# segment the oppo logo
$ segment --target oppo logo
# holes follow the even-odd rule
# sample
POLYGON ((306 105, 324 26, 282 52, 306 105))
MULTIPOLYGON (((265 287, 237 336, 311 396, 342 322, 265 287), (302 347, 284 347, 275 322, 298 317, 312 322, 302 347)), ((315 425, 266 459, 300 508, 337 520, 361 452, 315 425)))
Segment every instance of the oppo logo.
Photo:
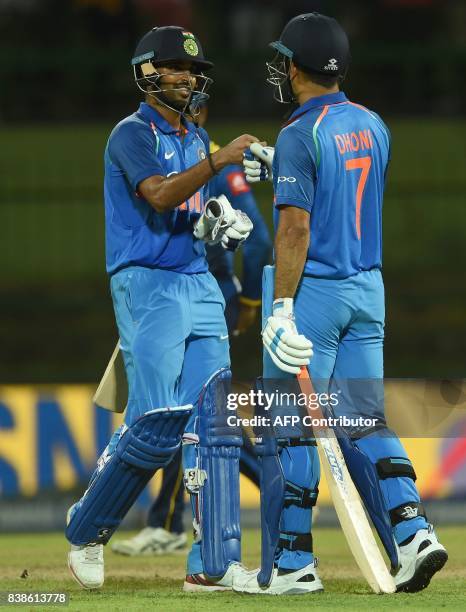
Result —
POLYGON ((296 182, 296 178, 295 177, 291 177, 279 176, 278 179, 278 183, 285 182, 293 183, 296 182))

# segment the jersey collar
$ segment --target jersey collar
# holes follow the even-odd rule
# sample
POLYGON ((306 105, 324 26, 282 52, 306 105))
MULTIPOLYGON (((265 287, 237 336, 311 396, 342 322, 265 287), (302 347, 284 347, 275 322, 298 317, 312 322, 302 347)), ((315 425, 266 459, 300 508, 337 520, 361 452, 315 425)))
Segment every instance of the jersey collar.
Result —
MULTIPOLYGON (((161 114, 151 106, 145 102, 141 102, 139 108, 139 112, 149 123, 153 123, 157 129, 166 134, 179 134, 179 131, 169 124, 161 114)), ((182 126, 181 130, 191 131, 195 131, 195 125, 187 121, 182 116, 181 124, 182 126)))
POLYGON ((310 110, 321 107, 345 102, 347 101, 347 98, 343 91, 334 93, 328 94, 316 97, 310 99, 293 112, 289 119, 288 118, 287 124, 295 120, 297 117, 302 115, 310 110))

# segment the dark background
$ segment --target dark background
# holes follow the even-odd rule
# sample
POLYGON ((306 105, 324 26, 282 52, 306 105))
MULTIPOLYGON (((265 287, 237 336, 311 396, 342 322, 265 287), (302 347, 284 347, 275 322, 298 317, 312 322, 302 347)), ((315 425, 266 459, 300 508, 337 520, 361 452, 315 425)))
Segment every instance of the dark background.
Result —
MULTIPOLYGON (((387 292, 386 376, 465 377, 466 336, 465 240, 466 44, 466 3, 462 0, 284 1, 96 0, 0 0, 0 243, 4 262, 0 285, 0 383, 27 382, 95 382, 100 378, 117 338, 105 272, 102 189, 103 152, 108 133, 116 122, 133 111, 141 98, 132 80, 130 61, 137 40, 154 25, 179 24, 200 36, 206 56, 215 62, 208 132, 221 144, 245 131, 274 142, 285 109, 273 101, 264 77, 268 42, 277 38, 288 18, 315 9, 338 18, 351 36, 353 62, 344 89, 351 98, 381 113, 393 134, 393 153, 384 211, 384 270, 387 292)), ((261 348, 257 328, 232 343, 235 376, 251 378, 259 373, 261 348)), ((260 185, 255 192, 263 213, 271 224, 271 186, 260 185)))

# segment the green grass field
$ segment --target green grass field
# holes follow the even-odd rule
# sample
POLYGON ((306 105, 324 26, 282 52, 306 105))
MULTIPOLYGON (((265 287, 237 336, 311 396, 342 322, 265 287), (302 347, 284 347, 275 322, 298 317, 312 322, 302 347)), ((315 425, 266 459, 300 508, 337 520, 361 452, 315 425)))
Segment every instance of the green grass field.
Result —
MULTIPOLYGON (((421 593, 378 596, 372 593, 363 580, 339 529, 314 529, 315 546, 320 560, 320 574, 324 582, 325 593, 303 596, 269 597, 223 593, 195 595, 182 593, 181 588, 184 572, 185 555, 137 558, 120 557, 106 550, 106 583, 101 591, 84 591, 72 579, 66 566, 67 543, 61 534, 0 535, 0 591, 22 591, 67 592, 70 596, 70 606, 66 609, 102 611, 164 610, 171 611, 202 610, 206 612, 221 610, 242 610, 254 612, 261 610, 294 610, 307 608, 331 610, 386 609, 408 608, 412 610, 435 609, 466 610, 466 527, 447 527, 437 531, 450 556, 447 566, 433 579, 429 588, 421 593), (28 578, 20 578, 26 568, 28 578)), ((243 561, 250 567, 257 566, 259 559, 259 533, 254 530, 246 530, 243 539, 243 561)), ((26 606, 21 609, 44 609, 44 606, 26 606)))

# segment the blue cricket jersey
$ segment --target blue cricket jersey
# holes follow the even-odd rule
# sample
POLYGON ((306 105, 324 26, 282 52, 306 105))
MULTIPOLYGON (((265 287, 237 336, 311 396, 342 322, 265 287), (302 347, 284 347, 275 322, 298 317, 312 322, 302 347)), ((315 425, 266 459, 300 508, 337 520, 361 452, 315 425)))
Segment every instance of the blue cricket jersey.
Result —
POLYGON ((104 183, 106 234, 106 260, 107 272, 111 275, 126 267, 134 265, 169 270, 189 274, 207 271, 204 243, 193 236, 193 224, 199 217, 204 207, 206 193, 203 187, 189 199, 170 212, 157 213, 138 192, 138 184, 152 175, 168 176, 182 172, 205 158, 209 140, 205 131, 187 122, 182 125, 182 134, 176 130, 154 109, 146 103, 141 103, 138 111, 117 124, 110 135, 105 152, 105 176, 104 183))
POLYGON ((342 91, 311 99, 296 110, 282 129, 277 140, 273 165, 275 202, 274 221, 277 226, 280 206, 289 205, 305 209, 310 213, 310 242, 304 274, 321 278, 340 279, 374 268, 382 268, 382 206, 385 176, 390 156, 390 133, 378 115, 359 105, 349 101, 342 91))
MULTIPOLYGON (((242 296, 254 302, 260 303, 262 291, 262 274, 263 268, 269 261, 271 242, 266 224, 257 206, 250 187, 246 181, 242 167, 237 165, 229 165, 222 169, 209 183, 209 193, 211 197, 223 194, 227 197, 233 208, 238 209, 246 213, 253 223, 253 230, 242 246, 243 263, 242 272, 242 296)), ((209 269, 216 277, 230 278, 234 277, 234 253, 227 251, 220 245, 206 246, 209 269)))

